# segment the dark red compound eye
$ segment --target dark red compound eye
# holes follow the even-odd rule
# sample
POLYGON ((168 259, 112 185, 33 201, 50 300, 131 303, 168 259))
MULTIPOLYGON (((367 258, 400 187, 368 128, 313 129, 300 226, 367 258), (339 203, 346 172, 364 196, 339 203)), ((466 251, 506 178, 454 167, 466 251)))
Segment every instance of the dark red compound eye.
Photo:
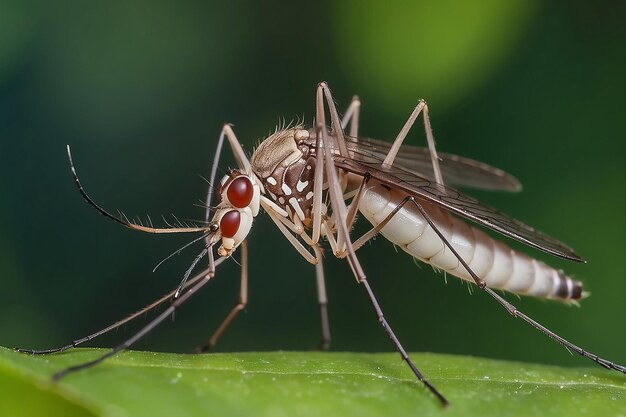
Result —
POLYGON ((251 180, 245 176, 241 176, 236 178, 228 185, 227 196, 230 203, 235 207, 240 208, 244 208, 248 206, 251 202, 254 195, 254 191, 253 186, 251 180))
POLYGON ((241 218, 240 217, 240 213, 236 210, 232 210, 225 213, 222 217, 220 221, 220 229, 223 236, 228 238, 232 238, 237 232, 239 228, 241 218))

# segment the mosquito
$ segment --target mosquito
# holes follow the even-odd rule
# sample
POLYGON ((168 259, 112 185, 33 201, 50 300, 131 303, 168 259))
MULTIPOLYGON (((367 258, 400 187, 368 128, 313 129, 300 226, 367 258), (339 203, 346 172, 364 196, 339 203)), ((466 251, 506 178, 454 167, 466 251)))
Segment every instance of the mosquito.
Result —
POLYGON ((446 407, 448 400, 419 370, 409 356, 386 319, 356 253, 365 243, 379 234, 415 258, 475 285, 494 299, 511 315, 521 319, 565 347, 608 369, 626 373, 626 367, 602 358, 581 348, 558 335, 519 310, 494 290, 575 303, 587 295, 580 282, 553 268, 492 238, 466 220, 558 257, 579 262, 583 259, 570 247, 456 190, 449 185, 504 191, 520 191, 518 180, 501 170, 471 159, 437 152, 425 100, 420 101, 392 144, 358 137, 360 100, 355 96, 341 119, 327 83, 321 82, 316 88, 315 124, 310 129, 301 124, 279 129, 262 141, 248 159, 230 124, 223 125, 210 175, 205 226, 154 228, 131 222, 123 216, 114 216, 93 201, 81 185, 68 145, 68 155, 74 180, 83 198, 103 215, 131 229, 151 233, 200 233, 198 237, 175 253, 201 240, 205 245, 185 273, 178 287, 138 312, 100 331, 59 348, 38 351, 21 349, 24 353, 41 354, 60 352, 77 346, 111 330, 168 301, 170 305, 136 334, 95 360, 69 367, 55 374, 54 379, 91 367, 128 348, 172 314, 215 275, 216 267, 241 247, 241 280, 239 300, 200 352, 211 349, 247 302, 248 262, 247 238, 254 219, 262 209, 301 256, 316 267, 316 281, 322 328, 321 349, 328 349, 331 340, 322 256, 322 242, 326 241, 335 257, 347 259, 356 280, 370 300, 378 320, 394 346, 417 379, 446 407), (228 172, 215 187, 219 159, 225 140, 230 146, 238 167, 228 172), (404 145, 405 138, 421 114, 427 142, 427 148, 404 145), (359 214, 373 226, 361 236, 354 238, 351 231, 359 214), (208 259, 208 268, 190 279, 192 272, 205 255, 208 259), (211 210, 213 193, 217 199, 215 210, 211 210), (218 245, 219 259, 215 260, 213 250, 218 245))

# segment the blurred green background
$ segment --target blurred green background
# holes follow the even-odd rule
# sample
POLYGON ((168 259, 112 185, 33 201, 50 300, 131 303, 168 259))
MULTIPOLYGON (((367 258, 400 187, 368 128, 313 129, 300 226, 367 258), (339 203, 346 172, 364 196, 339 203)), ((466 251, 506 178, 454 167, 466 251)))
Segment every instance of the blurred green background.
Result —
MULTIPOLYGON (((472 193, 488 203, 574 246, 589 263, 571 264, 530 249, 524 250, 584 281, 592 295, 579 309, 552 302, 509 296, 519 307, 562 335, 598 354, 626 364, 625 171, 626 104, 625 11, 623 3, 507 1, 445 3, 421 1, 382 5, 374 1, 320 2, 296 5, 288 1, 250 2, 161 1, 105 2, 37 2, 1 0, 0 9, 0 345, 49 348, 94 331, 135 310, 177 285, 196 250, 186 251, 152 274, 155 263, 187 241, 190 236, 155 236, 129 231, 103 218, 85 204, 75 190, 66 159, 65 144, 70 144, 85 186, 96 200, 112 211, 119 209, 132 216, 203 218, 202 209, 194 205, 204 198, 208 173, 221 123, 231 122, 248 152, 282 119, 313 118, 315 83, 327 79, 342 109, 356 92, 363 100, 361 131, 364 135, 392 140, 420 98, 428 99, 438 149, 471 157, 505 169, 521 179, 525 188, 521 194, 472 193)), ((509 315, 484 294, 469 295, 466 285, 420 266, 380 237, 361 252, 366 271, 392 326, 409 350, 457 353, 576 366, 588 364, 509 315)), ((306 350, 318 344, 319 330, 313 267, 300 258, 265 216, 258 217, 251 235, 250 304, 217 346, 220 351, 293 349, 306 350)), ((230 261, 218 269, 218 277, 179 312, 135 347, 141 349, 186 352, 205 341, 234 304, 238 293, 238 265, 230 261)), ((333 350, 388 351, 393 348, 376 320, 363 290, 356 284, 345 262, 326 258, 333 350)), ((106 347, 131 335, 139 322, 92 343, 106 347)), ((419 127, 409 141, 425 143, 419 127)), ((222 170, 234 164, 226 157, 222 170)))

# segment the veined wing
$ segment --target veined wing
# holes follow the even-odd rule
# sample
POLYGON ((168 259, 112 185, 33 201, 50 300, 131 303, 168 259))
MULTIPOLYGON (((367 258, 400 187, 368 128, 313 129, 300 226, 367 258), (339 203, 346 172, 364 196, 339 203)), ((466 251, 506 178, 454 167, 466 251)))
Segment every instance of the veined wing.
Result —
POLYGON ((559 241, 534 229, 527 225, 488 206, 481 203, 477 200, 447 186, 441 186, 432 180, 423 176, 417 175, 398 166, 384 167, 379 157, 357 153, 353 159, 335 155, 334 159, 336 167, 361 176, 367 175, 376 180, 393 187, 398 188, 419 199, 425 200, 446 209, 459 216, 473 221, 528 245, 556 256, 579 262, 584 261, 573 249, 559 241))
MULTIPOLYGON (((514 177, 504 171, 481 162, 468 158, 452 154, 437 152, 441 160, 439 164, 445 183, 455 186, 495 191, 519 192, 522 188, 521 183, 514 177)), ((422 147, 403 145, 400 149, 394 163, 405 170, 429 179, 434 180, 432 161, 428 148, 422 147)), ((392 143, 374 139, 345 137, 348 149, 361 155, 383 160, 391 147, 392 143)))

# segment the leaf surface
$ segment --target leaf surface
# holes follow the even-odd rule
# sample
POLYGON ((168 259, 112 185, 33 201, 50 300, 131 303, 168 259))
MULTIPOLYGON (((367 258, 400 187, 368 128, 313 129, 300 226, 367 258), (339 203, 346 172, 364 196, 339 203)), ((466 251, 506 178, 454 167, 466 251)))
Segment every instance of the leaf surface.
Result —
POLYGON ((67 353, 44 356, 28 356, 2 348, 0 352, 0 415, 21 416, 56 415, 123 417, 196 416, 243 416, 382 416, 406 415, 433 416, 613 416, 626 415, 626 376, 594 368, 568 368, 437 354, 416 353, 411 356, 419 368, 450 400, 451 406, 444 410, 414 377, 396 354, 329 353, 317 352, 275 352, 187 355, 132 351, 120 354, 91 369, 73 374, 57 383, 50 382, 50 376, 62 368, 92 359, 106 351, 99 349, 76 349, 67 353))

